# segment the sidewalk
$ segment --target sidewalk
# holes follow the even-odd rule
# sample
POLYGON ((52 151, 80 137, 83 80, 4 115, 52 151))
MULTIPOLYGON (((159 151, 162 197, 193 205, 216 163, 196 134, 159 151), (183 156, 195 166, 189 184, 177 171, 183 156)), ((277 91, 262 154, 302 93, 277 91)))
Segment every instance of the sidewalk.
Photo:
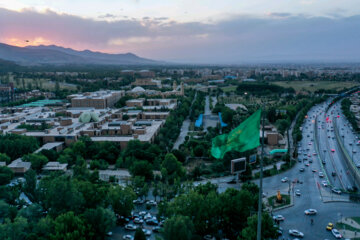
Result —
POLYGON ((319 190, 322 200, 324 203, 329 202, 350 202, 349 196, 344 194, 339 195, 332 192, 331 192, 330 188, 325 190, 325 188, 321 186, 320 186, 319 190))
MULTIPOLYGON (((276 165, 277 170, 280 170, 281 169, 281 165, 285 164, 285 162, 284 161, 280 161, 275 163, 276 165)), ((274 164, 270 165, 268 165, 263 167, 263 171, 273 169, 274 164)), ((256 173, 260 172, 260 169, 254 169, 256 170, 252 170, 252 176, 255 176, 256 173)))

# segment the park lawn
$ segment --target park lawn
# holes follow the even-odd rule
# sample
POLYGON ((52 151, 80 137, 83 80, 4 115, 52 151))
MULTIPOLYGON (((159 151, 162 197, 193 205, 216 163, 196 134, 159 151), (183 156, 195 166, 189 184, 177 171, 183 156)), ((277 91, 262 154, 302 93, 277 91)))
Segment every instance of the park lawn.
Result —
POLYGON ((237 87, 238 86, 228 86, 220 88, 225 92, 235 92, 237 87))
POLYGON ((352 82, 348 81, 347 82, 333 81, 278 81, 276 82, 271 82, 274 84, 279 86, 288 88, 289 87, 293 87, 296 92, 303 91, 307 91, 312 92, 316 91, 320 89, 329 90, 337 90, 337 91, 341 90, 345 88, 349 88, 360 85, 356 82, 352 82))

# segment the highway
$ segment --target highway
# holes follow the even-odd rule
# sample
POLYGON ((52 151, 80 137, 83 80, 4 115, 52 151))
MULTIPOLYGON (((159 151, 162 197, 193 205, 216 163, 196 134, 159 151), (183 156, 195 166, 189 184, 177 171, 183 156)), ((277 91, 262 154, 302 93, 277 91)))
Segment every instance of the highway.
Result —
POLYGON ((336 111, 335 113, 333 107, 330 108, 326 114, 325 111, 325 104, 323 107, 318 110, 316 114, 318 122, 318 139, 320 158, 325 160, 326 164, 324 164, 325 172, 330 183, 332 185, 337 188, 345 190, 349 186, 353 186, 353 179, 347 174, 348 170, 345 163, 344 156, 343 156, 339 145, 335 136, 333 121, 334 116, 338 116, 336 111))

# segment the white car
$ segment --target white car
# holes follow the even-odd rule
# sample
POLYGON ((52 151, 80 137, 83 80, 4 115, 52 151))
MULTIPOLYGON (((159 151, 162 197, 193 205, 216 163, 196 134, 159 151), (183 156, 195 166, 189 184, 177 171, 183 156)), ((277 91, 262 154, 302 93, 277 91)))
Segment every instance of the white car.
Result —
POLYGON ((334 228, 334 229, 331 230, 331 231, 335 238, 340 239, 342 238, 342 236, 338 230, 334 228))
POLYGON ((315 209, 308 209, 303 212, 307 215, 316 215, 317 214, 317 210, 315 209))
POLYGON ((123 240, 132 240, 135 238, 133 236, 129 235, 124 235, 123 238, 123 240))
POLYGON ((328 185, 327 181, 322 181, 322 183, 323 187, 327 187, 328 185))
POLYGON ((125 229, 133 231, 136 230, 137 227, 135 225, 131 224, 127 224, 126 226, 125 224, 125 229))
POLYGON ((289 231, 289 235, 297 237, 299 237, 303 238, 304 236, 305 235, 301 232, 295 229, 290 229, 289 231))
POLYGON ((324 176, 323 172, 319 172, 319 177, 321 178, 325 177, 324 176))
POLYGON ((286 183, 284 182, 288 182, 288 178, 286 177, 285 177, 281 179, 281 182, 286 183))
POLYGON ((301 196, 301 193, 299 189, 298 188, 295 192, 296 197, 297 196, 301 196))
POLYGON ((151 230, 146 229, 142 229, 145 235, 147 236, 151 236, 152 232, 151 230))
POLYGON ((134 218, 134 223, 139 224, 143 224, 144 222, 144 220, 140 218, 134 218))
POLYGON ((274 217, 273 215, 273 220, 282 221, 286 220, 285 219, 282 215, 275 215, 274 217))

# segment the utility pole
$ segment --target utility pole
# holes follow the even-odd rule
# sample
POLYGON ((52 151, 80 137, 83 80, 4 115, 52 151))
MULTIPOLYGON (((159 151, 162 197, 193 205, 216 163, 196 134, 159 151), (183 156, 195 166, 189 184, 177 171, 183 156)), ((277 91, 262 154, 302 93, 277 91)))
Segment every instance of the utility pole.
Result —
POLYGON ((262 211, 262 188, 263 182, 262 184, 263 178, 263 167, 264 149, 264 133, 265 115, 265 104, 263 104, 262 117, 262 130, 261 149, 260 168, 260 179, 259 190, 258 209, 258 214, 257 233, 257 240, 261 240, 261 229, 262 211))

